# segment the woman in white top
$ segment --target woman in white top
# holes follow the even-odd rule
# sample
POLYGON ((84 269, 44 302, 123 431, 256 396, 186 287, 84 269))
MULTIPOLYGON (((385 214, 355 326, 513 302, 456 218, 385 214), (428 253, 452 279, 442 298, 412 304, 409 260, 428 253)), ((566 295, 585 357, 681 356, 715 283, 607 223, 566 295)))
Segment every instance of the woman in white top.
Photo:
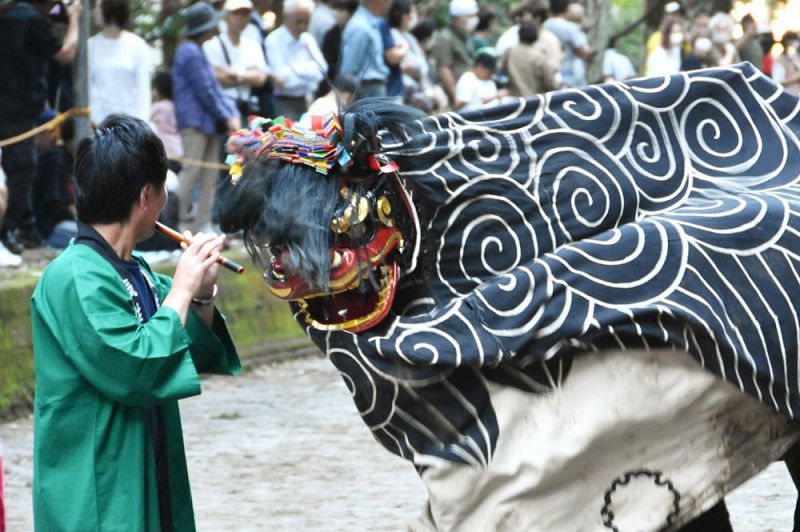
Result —
POLYGON ((95 22, 102 30, 88 40, 89 84, 89 103, 91 111, 91 120, 95 123, 101 123, 108 115, 122 113, 131 115, 146 121, 149 117, 151 102, 151 85, 152 53, 150 48, 143 39, 124 29, 130 17, 130 6, 128 0, 98 0, 94 9, 95 22))
POLYGON ((655 76, 665 76, 679 73, 682 60, 682 50, 685 37, 682 24, 674 19, 668 18, 662 25, 660 30, 662 38, 659 44, 648 57, 646 69, 648 75, 655 76))

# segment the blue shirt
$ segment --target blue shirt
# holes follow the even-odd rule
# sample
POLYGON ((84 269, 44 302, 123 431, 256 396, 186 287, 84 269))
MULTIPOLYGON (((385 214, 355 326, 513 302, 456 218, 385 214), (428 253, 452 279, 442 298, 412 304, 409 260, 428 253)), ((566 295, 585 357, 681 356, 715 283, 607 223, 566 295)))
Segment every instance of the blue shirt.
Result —
POLYGON ((357 79, 383 81, 387 79, 389 70, 384 61, 384 48, 380 30, 381 17, 375 16, 364 7, 360 5, 345 27, 342 38, 340 72, 353 76, 357 79))
POLYGON ((199 45, 191 41, 186 41, 177 48, 173 68, 173 84, 174 104, 178 129, 194 128, 205 134, 215 134, 217 130, 214 124, 233 116, 239 116, 232 100, 225 95, 215 78, 211 67, 199 45))
MULTIPOLYGON (((386 95, 390 97, 404 96, 404 88, 401 69, 399 64, 397 65, 388 65, 389 73, 386 82, 386 95)), ((381 19, 379 26, 381 33, 384 51, 393 48, 396 44, 391 28, 385 20, 381 19)))
POLYGON ((120 260, 121 264, 129 274, 131 283, 133 287, 138 295, 142 314, 142 323, 147 322, 155 313, 158 310, 155 301, 150 285, 144 277, 140 264, 135 258, 131 260, 120 260))
POLYGON ((578 48, 584 48, 588 47, 588 41, 586 36, 578 24, 559 17, 554 18, 549 18, 543 23, 544 28, 555 34, 561 43, 564 56, 560 71, 564 85, 568 87, 573 87, 584 84, 586 80, 580 80, 578 74, 575 69, 575 62, 577 58, 574 50, 578 48))

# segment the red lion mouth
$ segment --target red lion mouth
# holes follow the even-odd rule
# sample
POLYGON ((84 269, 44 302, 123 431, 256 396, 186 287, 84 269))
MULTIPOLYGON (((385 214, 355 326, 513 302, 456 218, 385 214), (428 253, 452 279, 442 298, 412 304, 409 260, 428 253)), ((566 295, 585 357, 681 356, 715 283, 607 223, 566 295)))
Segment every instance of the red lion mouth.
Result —
POLYGON ((382 227, 377 229, 375 236, 366 246, 357 249, 338 247, 332 252, 332 260, 329 291, 324 293, 311 288, 298 274, 288 275, 280 258, 275 258, 270 266, 264 271, 264 279, 269 289, 276 297, 293 302, 307 324, 319 330, 345 330, 356 333, 369 329, 384 319, 392 305, 396 292, 399 275, 399 267, 396 261, 387 260, 391 253, 403 245, 403 235, 398 229, 391 227, 382 227))

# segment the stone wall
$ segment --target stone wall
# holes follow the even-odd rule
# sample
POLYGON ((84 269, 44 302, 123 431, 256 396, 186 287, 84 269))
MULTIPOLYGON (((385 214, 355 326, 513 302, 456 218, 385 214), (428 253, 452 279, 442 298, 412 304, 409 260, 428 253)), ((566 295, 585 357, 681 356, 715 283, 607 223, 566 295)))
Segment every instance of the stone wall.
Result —
MULTIPOLYGON (((292 316, 287 304, 275 298, 268 293, 263 283, 260 270, 254 267, 244 253, 233 252, 225 254, 245 265, 245 274, 237 275, 221 268, 218 281, 219 292, 217 305, 226 316, 232 336, 245 364, 264 359, 272 360, 316 351, 292 316)), ((41 271, 26 271, 0 281, 0 419, 12 417, 29 409, 33 398, 34 380, 29 301, 41 271)), ((175 264, 155 265, 155 270, 171 275, 175 264)))

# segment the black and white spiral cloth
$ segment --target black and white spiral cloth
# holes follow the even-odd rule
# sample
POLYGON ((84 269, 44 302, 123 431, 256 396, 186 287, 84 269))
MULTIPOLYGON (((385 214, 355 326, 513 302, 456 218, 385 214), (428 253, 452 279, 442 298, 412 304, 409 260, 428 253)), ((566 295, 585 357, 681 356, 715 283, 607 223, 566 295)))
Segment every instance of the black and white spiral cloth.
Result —
POLYGON ((380 327, 359 334, 308 332, 343 374, 365 423, 388 449, 408 458, 432 455, 472 465, 488 463, 499 431, 486 380, 545 393, 567 378, 572 357, 606 348, 670 347, 691 353, 705 367, 792 419, 800 416, 800 308, 800 101, 747 64, 738 66, 561 91, 461 115, 450 113, 427 118, 410 127, 406 139, 383 137, 384 151, 397 162, 417 201, 433 209, 423 251, 433 265, 428 276, 410 273, 389 316, 380 327))

